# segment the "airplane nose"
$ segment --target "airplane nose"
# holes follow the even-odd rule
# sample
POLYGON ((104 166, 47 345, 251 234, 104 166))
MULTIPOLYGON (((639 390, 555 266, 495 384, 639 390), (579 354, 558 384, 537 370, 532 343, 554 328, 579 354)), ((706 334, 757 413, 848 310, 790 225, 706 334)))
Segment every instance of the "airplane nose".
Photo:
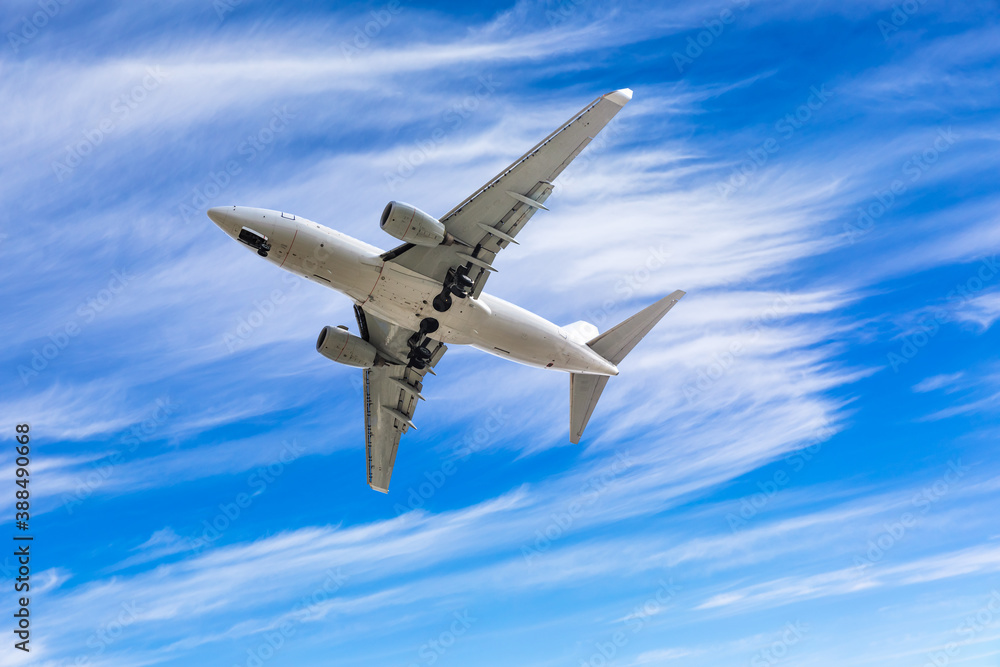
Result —
POLYGON ((214 223, 223 228, 227 225, 229 218, 235 207, 231 206, 225 206, 221 207, 215 207, 208 210, 207 215, 214 223))

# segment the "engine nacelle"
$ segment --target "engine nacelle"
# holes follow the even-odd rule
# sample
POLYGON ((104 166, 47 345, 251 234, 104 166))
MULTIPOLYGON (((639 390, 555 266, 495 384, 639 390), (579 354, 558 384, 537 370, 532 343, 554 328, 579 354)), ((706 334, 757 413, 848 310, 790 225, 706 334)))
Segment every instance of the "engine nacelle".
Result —
POLYGON ((381 218, 380 226, 383 230, 393 236, 405 242, 421 246, 433 247, 441 244, 445 240, 446 232, 443 223, 424 212, 408 204, 392 201, 385 207, 381 218))
POLYGON ((326 326, 320 333, 316 345, 317 351, 325 357, 342 364, 362 368, 370 368, 375 365, 377 352, 371 344, 359 337, 353 335, 338 327, 326 326))

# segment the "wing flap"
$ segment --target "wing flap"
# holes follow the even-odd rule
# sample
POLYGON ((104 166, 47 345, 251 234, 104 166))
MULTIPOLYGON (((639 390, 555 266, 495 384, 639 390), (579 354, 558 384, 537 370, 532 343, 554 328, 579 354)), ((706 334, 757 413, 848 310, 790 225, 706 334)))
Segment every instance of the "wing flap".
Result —
POLYGON ((586 137, 579 145, 563 162, 550 176, 551 179, 555 179, 589 144, 592 141, 593 137, 586 137))
POLYGON ((372 489, 387 494, 401 436, 411 429, 416 429, 413 418, 418 402, 422 399, 423 378, 443 356, 447 348, 440 342, 432 341, 428 345, 433 354, 426 368, 420 370, 395 361, 405 359, 408 351, 406 340, 413 332, 407 329, 390 324, 359 307, 356 311, 359 323, 369 342, 378 349, 381 364, 364 370, 364 419, 366 448, 367 482, 372 489))

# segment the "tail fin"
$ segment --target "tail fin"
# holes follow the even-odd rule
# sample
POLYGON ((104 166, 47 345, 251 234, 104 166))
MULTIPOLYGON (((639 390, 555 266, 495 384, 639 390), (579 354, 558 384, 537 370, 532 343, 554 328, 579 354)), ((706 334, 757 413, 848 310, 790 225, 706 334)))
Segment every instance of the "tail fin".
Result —
MULTIPOLYGON (((678 290, 660 300, 586 343, 597 353, 617 365, 684 295, 684 291, 678 290)), ((570 439, 573 444, 578 443, 609 378, 608 376, 590 375, 573 373, 570 379, 570 439)))

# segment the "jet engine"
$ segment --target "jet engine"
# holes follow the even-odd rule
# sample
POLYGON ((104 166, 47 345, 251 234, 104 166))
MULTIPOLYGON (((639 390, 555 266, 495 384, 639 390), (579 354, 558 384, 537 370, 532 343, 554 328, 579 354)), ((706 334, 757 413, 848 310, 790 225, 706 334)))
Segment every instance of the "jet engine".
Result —
POLYGON ((375 349, 371 344, 359 337, 348 333, 344 328, 327 326, 320 333, 316 345, 317 351, 325 357, 342 364, 362 368, 370 368, 375 365, 377 353, 375 349))
POLYGON ((385 208, 381 217, 380 227, 387 233, 405 242, 421 246, 433 247, 439 245, 445 241, 446 237, 445 227, 441 222, 430 215, 414 207, 404 203, 391 201, 385 208))

